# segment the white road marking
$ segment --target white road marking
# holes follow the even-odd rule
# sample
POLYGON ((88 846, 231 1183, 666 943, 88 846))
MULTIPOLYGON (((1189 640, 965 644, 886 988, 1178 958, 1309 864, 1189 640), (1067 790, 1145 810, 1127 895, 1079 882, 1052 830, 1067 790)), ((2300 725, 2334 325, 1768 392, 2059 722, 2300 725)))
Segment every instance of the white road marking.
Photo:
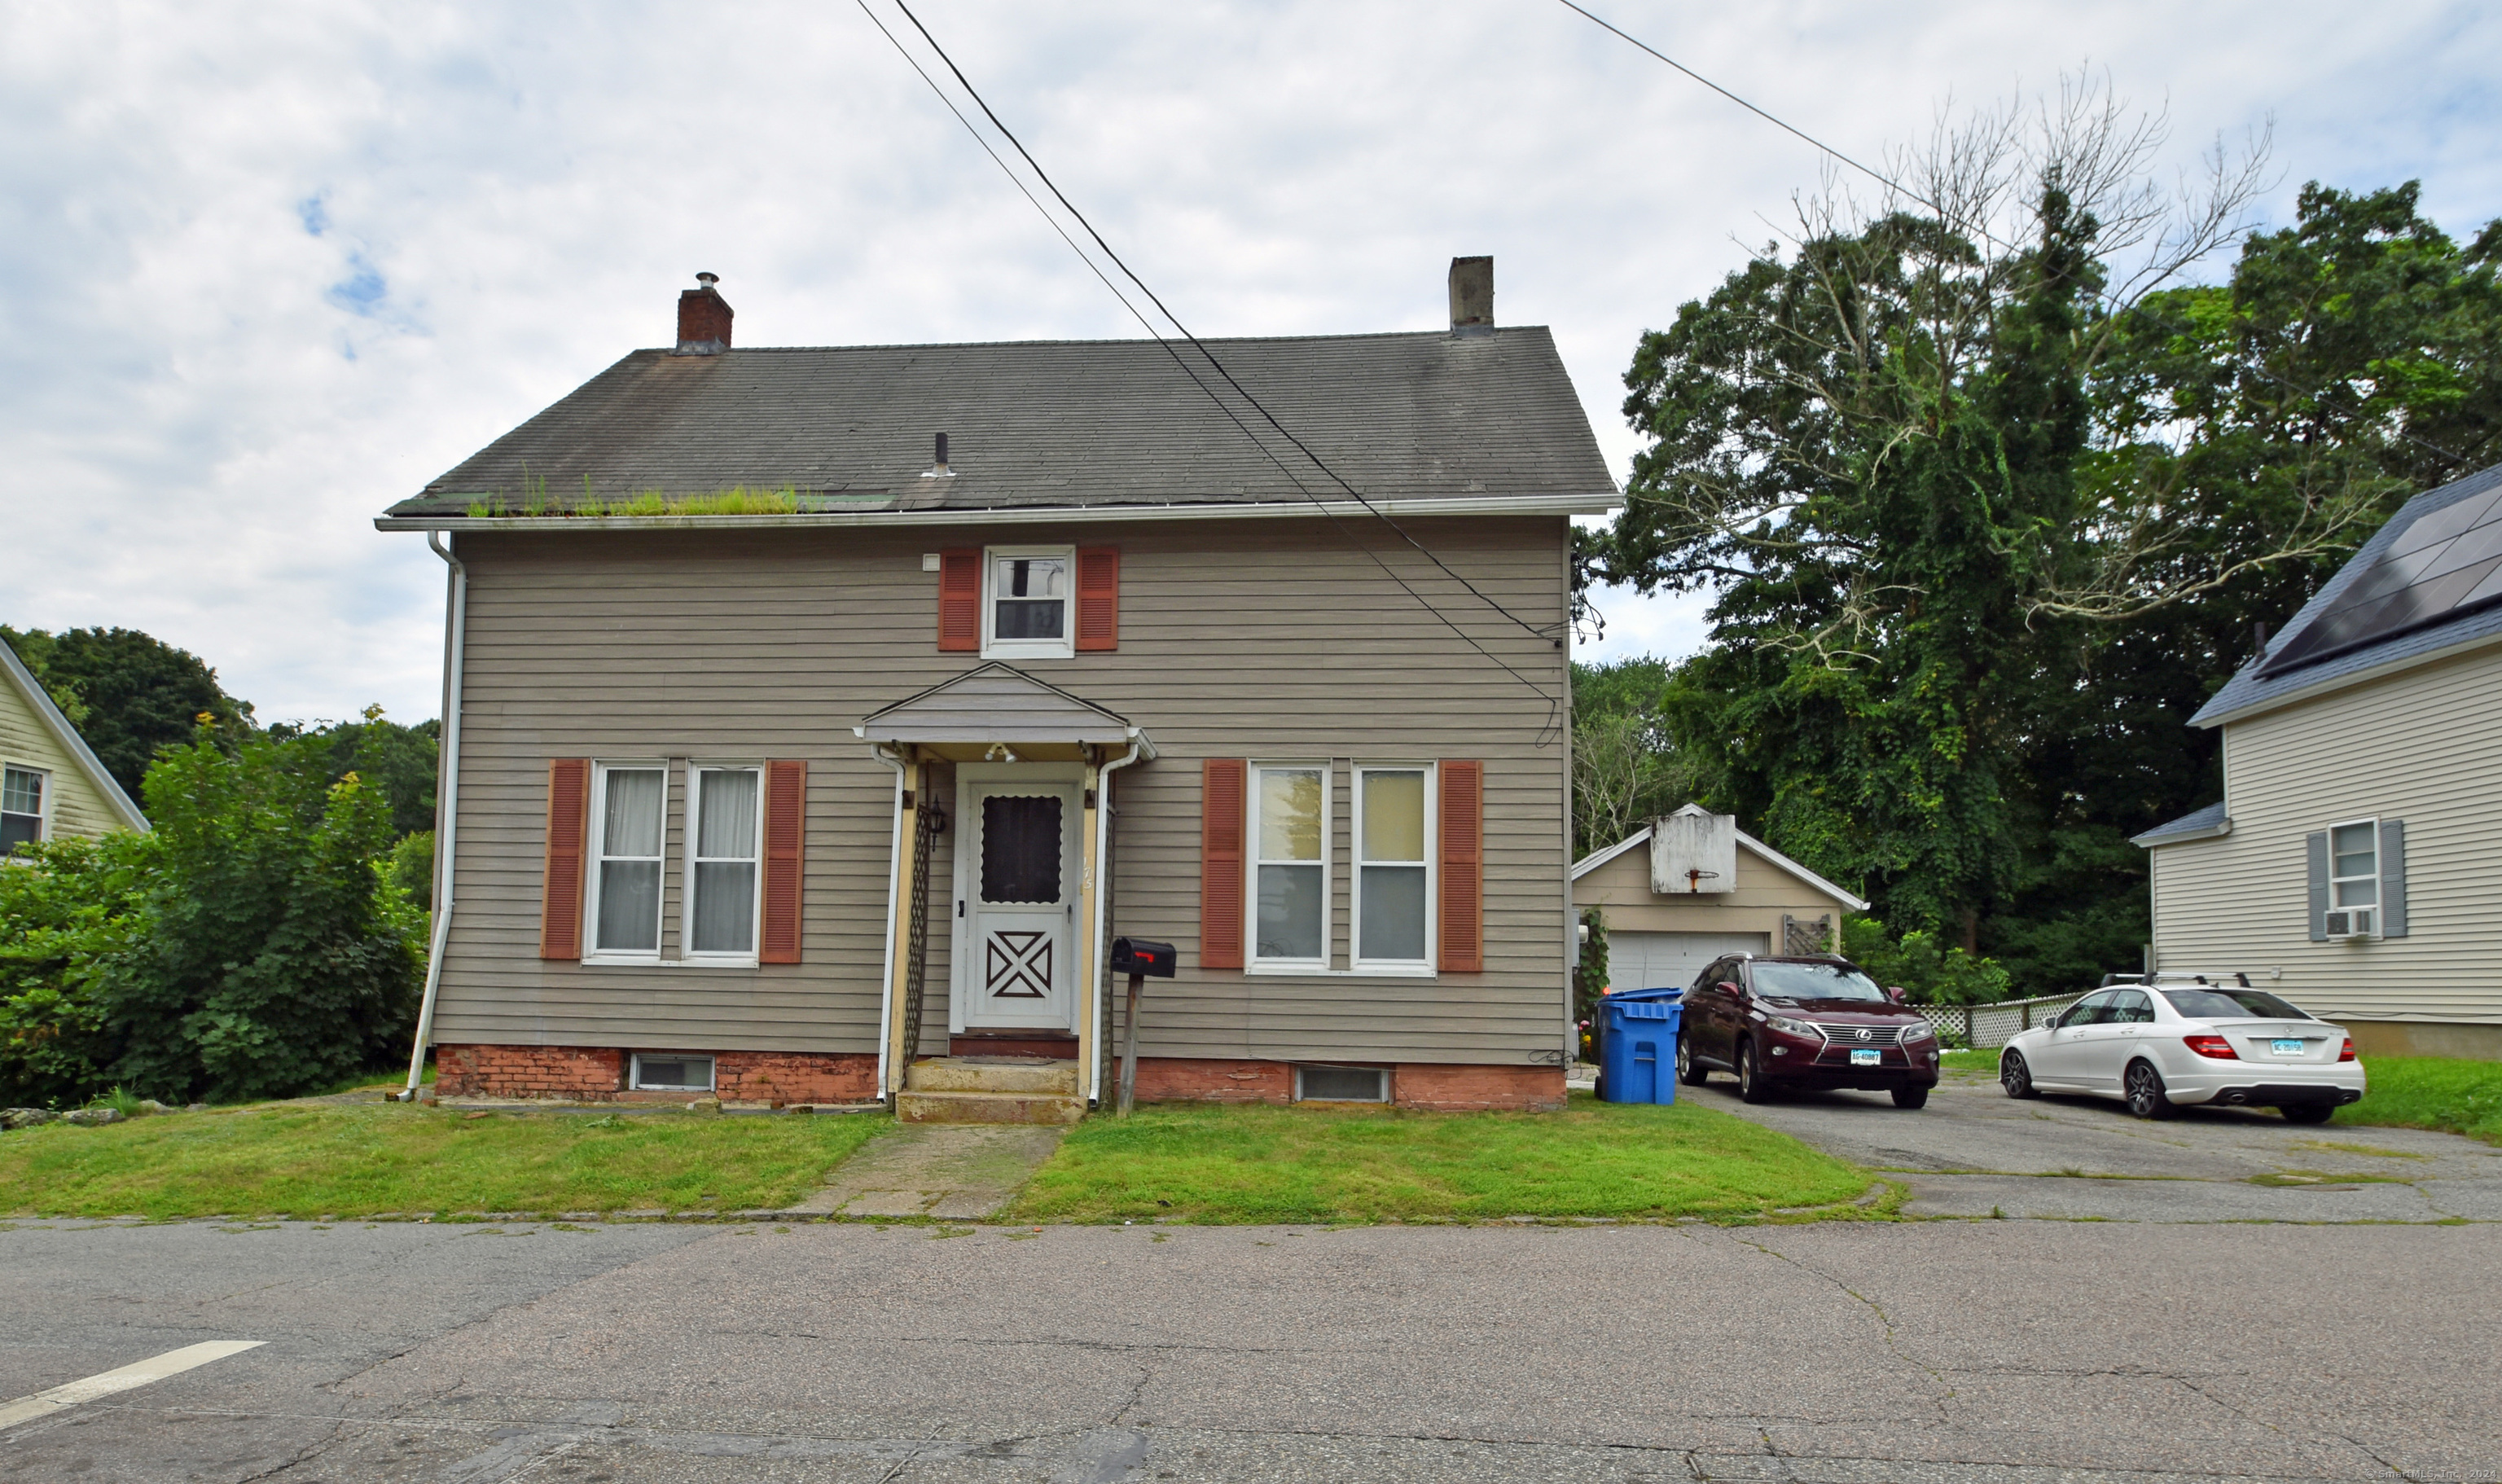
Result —
POLYGON ((152 1383, 266 1343, 261 1341, 214 1341, 187 1346, 128 1366, 101 1373, 5 1403, 0 1403, 0 1432, 100 1398, 152 1383))

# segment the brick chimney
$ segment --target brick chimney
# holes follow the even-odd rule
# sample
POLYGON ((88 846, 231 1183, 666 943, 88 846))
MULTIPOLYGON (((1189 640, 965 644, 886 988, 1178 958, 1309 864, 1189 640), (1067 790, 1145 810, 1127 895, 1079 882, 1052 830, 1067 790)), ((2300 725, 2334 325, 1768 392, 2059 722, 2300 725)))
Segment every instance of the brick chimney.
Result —
POLYGON ((734 312, 717 290, 718 276, 705 271, 696 275, 699 287, 683 292, 678 304, 677 341, 673 354, 680 355, 716 355, 730 347, 734 312))
POLYGON ((1451 327, 1454 333, 1490 331, 1495 325, 1493 308, 1493 257, 1489 256, 1455 257, 1451 263, 1448 281, 1451 327))

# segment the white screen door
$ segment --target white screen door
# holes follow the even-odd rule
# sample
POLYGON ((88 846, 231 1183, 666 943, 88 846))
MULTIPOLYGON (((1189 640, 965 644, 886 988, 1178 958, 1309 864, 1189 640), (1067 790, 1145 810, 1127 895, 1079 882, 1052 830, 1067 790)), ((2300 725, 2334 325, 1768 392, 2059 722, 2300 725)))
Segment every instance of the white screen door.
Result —
POLYGON ((951 1001, 953 1029, 1074 1029, 1076 927, 1083 817, 1076 784, 985 780, 965 783, 962 795, 957 879, 958 919, 951 1001))

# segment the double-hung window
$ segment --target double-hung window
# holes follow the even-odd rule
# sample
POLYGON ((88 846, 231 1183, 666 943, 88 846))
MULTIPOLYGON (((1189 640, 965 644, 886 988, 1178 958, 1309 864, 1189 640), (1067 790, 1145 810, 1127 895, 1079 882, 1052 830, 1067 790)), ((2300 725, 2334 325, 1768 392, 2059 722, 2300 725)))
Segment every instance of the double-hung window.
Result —
POLYGON ((1260 765, 1253 768, 1252 803, 1253 883, 1250 894, 1252 960, 1254 965, 1326 969, 1328 963, 1330 800, 1330 770, 1324 765, 1260 765))
POLYGON ((1074 654, 1074 548, 1065 547, 992 547, 985 552, 984 655, 996 658, 1071 658, 1074 654))
POLYGON ((1427 971, 1431 968, 1432 826, 1428 769, 1421 766, 1363 766, 1356 769, 1355 900, 1356 970, 1427 971))
POLYGON ((590 898, 593 918, 589 942, 591 956, 657 959, 659 953, 664 840, 663 816, 666 793, 666 769, 660 765, 599 765, 596 770, 592 812, 596 829, 590 898))
POLYGON ((2376 933, 2380 895, 2379 823, 2373 820, 2336 826, 2330 829, 2330 931, 2338 935, 2376 933))
POLYGON ((691 769, 691 812, 694 821, 688 907, 688 955, 692 958, 752 961, 756 956, 759 900, 758 884, 761 769, 750 766, 731 767, 696 765, 691 769))
POLYGON ((0 770, 0 856, 6 856, 20 846, 44 839, 46 773, 12 766, 0 770))

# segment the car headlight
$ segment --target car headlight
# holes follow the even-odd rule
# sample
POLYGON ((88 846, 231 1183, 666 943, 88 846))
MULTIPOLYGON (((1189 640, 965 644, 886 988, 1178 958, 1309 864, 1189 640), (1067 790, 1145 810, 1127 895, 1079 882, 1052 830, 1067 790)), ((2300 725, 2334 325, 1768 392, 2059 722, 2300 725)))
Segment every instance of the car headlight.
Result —
POLYGON ((1934 1039, 1934 1029, 1927 1022, 1923 1021, 1905 1029, 1900 1037, 1901 1041, 1908 1044, 1934 1039))
POLYGON ((1767 1024, 1772 1029, 1791 1035, 1812 1040, 1821 1040, 1822 1036, 1815 1027, 1809 1023, 1781 1016, 1768 1017, 1767 1024))

